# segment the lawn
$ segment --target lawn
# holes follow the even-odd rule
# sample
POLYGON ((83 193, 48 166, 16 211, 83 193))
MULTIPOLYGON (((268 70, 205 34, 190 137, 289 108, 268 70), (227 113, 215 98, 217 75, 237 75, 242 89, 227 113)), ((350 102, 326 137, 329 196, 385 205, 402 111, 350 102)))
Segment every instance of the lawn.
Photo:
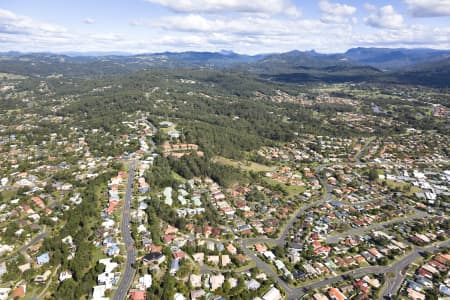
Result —
POLYGON ((172 131, 176 129, 176 124, 173 125, 169 127, 160 128, 159 130, 163 133, 166 134, 170 131, 172 131))
POLYGON ((288 197, 291 197, 296 195, 301 194, 306 190, 306 187, 304 186, 292 185, 288 185, 276 180, 266 177, 263 179, 272 186, 280 185, 287 191, 288 195, 288 197))
POLYGON ((1 193, 3 197, 3 198, 5 201, 9 201, 16 197, 17 195, 17 194, 15 190, 6 190, 1 193))
POLYGON ((387 186, 394 189, 400 190, 407 189, 409 188, 410 184, 406 183, 404 183, 392 180, 385 180, 387 186))
POLYGON ((183 182, 186 182, 186 179, 177 173, 176 172, 172 172, 172 175, 175 180, 185 183, 183 182))
POLYGON ((94 248, 91 255, 91 261, 95 263, 101 259, 106 258, 107 258, 102 249, 103 248, 94 248))

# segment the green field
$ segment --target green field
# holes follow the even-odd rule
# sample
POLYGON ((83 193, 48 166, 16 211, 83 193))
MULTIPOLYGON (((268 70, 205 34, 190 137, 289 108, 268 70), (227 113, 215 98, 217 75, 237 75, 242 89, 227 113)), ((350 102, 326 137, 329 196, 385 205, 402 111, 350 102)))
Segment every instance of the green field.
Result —
POLYGON ((279 181, 269 178, 265 177, 264 180, 271 185, 281 185, 288 193, 288 195, 289 197, 301 194, 306 190, 306 187, 304 186, 292 185, 285 184, 279 181))
POLYGON ((275 170, 277 168, 274 166, 269 166, 248 161, 247 162, 243 162, 230 159, 223 157, 218 156, 213 159, 214 162, 221 164, 238 168, 242 169, 246 171, 263 172, 270 172, 275 170))

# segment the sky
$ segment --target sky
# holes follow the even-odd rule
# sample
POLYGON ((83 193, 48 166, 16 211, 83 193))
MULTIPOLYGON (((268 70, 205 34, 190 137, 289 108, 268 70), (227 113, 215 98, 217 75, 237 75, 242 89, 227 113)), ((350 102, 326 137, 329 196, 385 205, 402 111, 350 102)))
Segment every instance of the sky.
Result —
POLYGON ((215 51, 226 50, 249 54, 283 52, 294 50, 314 50, 324 53, 339 53, 353 47, 390 47, 450 49, 450 0, 319 0, 315 1, 307 0, 56 0, 0 0, 0 51, 45 52, 113 52, 145 53, 171 51, 215 51))

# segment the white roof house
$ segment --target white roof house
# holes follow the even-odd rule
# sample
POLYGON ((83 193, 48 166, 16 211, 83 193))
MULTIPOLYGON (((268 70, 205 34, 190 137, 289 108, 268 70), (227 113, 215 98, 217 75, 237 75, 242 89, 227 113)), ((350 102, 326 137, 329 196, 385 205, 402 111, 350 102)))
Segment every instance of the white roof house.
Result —
POLYGON ((72 273, 69 271, 64 271, 60 273, 59 277, 59 281, 61 282, 67 279, 73 278, 72 277, 72 273))
POLYGON ((8 298, 8 294, 10 293, 11 289, 9 288, 0 288, 0 300, 7 300, 8 298))
POLYGON ((277 288, 273 287, 263 296, 263 300, 281 300, 282 298, 280 291, 277 288))
POLYGON ((97 286, 94 286, 93 289, 93 294, 92 299, 95 300, 101 300, 110 299, 105 297, 105 292, 107 289, 105 285, 101 285, 97 286))
POLYGON ((118 265, 119 264, 115 262, 111 262, 111 258, 106 258, 104 259, 99 260, 99 264, 100 263, 104 265, 105 265, 105 272, 107 273, 111 273, 118 265))
POLYGON ((146 289, 150 288, 152 285, 152 276, 149 274, 145 274, 144 276, 139 278, 139 285, 143 286, 146 289))

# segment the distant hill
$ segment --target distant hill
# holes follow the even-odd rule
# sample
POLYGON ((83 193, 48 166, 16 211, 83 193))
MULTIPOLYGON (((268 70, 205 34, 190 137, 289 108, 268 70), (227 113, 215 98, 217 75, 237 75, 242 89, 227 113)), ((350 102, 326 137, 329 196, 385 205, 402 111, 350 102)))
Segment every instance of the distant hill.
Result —
POLYGON ((61 54, 43 53, 35 53, 25 54, 14 52, 7 52, 5 53, 0 53, 0 72, 4 72, 25 75, 46 76, 57 73, 63 74, 66 76, 94 76, 117 75, 138 71, 151 68, 205 68, 220 69, 239 64, 254 62, 262 58, 262 55, 251 56, 247 55, 242 55, 231 52, 184 52, 176 53, 170 52, 150 54, 128 55, 108 55, 94 56, 84 55, 78 56, 61 54))
POLYGON ((429 86, 449 88, 450 86, 450 57, 442 59, 438 59, 424 63, 412 66, 403 70, 398 70, 386 75, 384 79, 391 82, 397 82, 403 84, 409 84, 429 86))
POLYGON ((423 85, 448 88, 450 81, 450 51, 426 49, 394 49, 372 48, 356 48, 348 50, 345 54, 321 54, 314 51, 303 52, 299 51, 293 51, 285 53, 269 55, 256 62, 238 66, 240 69, 255 73, 272 80, 294 83, 319 82, 387 82, 403 84, 423 85))
POLYGON ((342 55, 338 54, 334 55, 321 54, 314 51, 306 51, 304 52, 296 50, 284 53, 267 55, 249 66, 255 69, 270 71, 275 69, 280 70, 310 69, 320 68, 346 64, 347 59, 342 55))
POLYGON ((401 69, 415 65, 446 58, 446 57, 450 57, 450 50, 417 49, 406 49, 398 48, 400 49, 380 48, 354 48, 349 50, 343 54, 348 60, 363 65, 369 65, 380 69, 393 70, 401 69))
POLYGON ((321 54, 314 51, 308 51, 304 52, 298 51, 293 51, 285 53, 269 55, 255 62, 244 65, 240 65, 236 68, 258 74, 264 77, 274 80, 296 83, 315 81, 335 82, 362 81, 366 80, 382 72, 373 67, 360 65, 349 61, 343 54, 321 54))
POLYGON ((247 55, 243 55, 232 52, 226 51, 221 52, 168 52, 156 54, 149 54, 144 56, 149 57, 157 57, 164 58, 172 64, 191 67, 205 67, 207 66, 212 67, 221 68, 238 64, 253 62, 263 59, 264 55, 257 55, 253 56, 247 55))
POLYGON ((48 76, 54 74, 61 74, 65 76, 84 77, 112 76, 126 74, 148 69, 197 69, 228 70, 261 77, 265 79, 293 83, 320 82, 389 82, 403 84, 428 85, 448 88, 450 80, 450 51, 426 49, 395 49, 373 48, 355 48, 341 54, 323 54, 312 51, 292 51, 284 53, 261 55, 243 55, 228 51, 216 52, 170 52, 133 55, 125 55, 77 56, 47 53, 36 53, 26 54, 15 52, 0 53, 0 73, 7 73, 30 76, 48 76))

